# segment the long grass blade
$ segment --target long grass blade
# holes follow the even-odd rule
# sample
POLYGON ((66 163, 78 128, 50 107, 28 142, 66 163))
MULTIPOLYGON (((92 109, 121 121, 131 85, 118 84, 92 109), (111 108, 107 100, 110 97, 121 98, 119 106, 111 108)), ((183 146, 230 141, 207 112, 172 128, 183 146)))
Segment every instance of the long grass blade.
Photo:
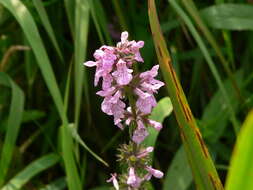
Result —
POLYGON ((70 133, 75 140, 84 148, 92 155, 95 157, 93 158, 95 158, 106 166, 108 167, 109 166, 107 162, 106 162, 95 153, 86 145, 78 134, 73 124, 69 124, 68 128, 70 133))
POLYGON ((169 92, 178 124, 181 136, 193 174, 196 184, 198 189, 203 190, 222 190, 223 188, 207 148, 203 140, 200 132, 198 128, 195 120, 190 109, 183 91, 171 63, 171 59, 168 51, 166 45, 164 38, 162 35, 160 26, 158 18, 156 11, 155 4, 154 0, 149 0, 149 18, 157 55, 162 71, 168 92, 169 92))
POLYGON ((230 116, 231 121, 233 125, 235 133, 237 134, 239 130, 239 125, 237 120, 235 116, 235 112, 232 106, 227 93, 220 77, 213 61, 203 41, 197 31, 193 25, 191 21, 181 8, 177 3, 175 0, 170 1, 170 3, 175 10, 182 18, 188 27, 190 31, 194 37, 200 48, 204 56, 213 75, 217 83, 217 84, 221 90, 224 98, 224 103, 225 101, 227 105, 229 110, 230 116))
POLYGON ((2 0, 0 3, 4 5, 14 16, 17 20, 24 32, 27 39, 30 44, 33 51, 38 64, 42 73, 44 79, 52 97, 62 121, 64 127, 62 139, 63 153, 63 158, 67 175, 68 186, 70 190, 81 190, 81 185, 76 165, 74 158, 72 146, 73 140, 69 133, 67 128, 68 122, 65 112, 62 97, 58 86, 47 54, 41 39, 36 25, 30 13, 21 1, 17 0, 2 0))
POLYGON ((0 160, 0 186, 2 185, 6 177, 6 175, 10 166, 11 161, 13 152, 19 131, 22 119, 24 108, 24 96, 23 92, 7 74, 0 72, 0 85, 3 85, 8 87, 11 88, 11 94, 12 94, 10 106, 10 110, 6 127, 6 132, 4 142, 2 149, 0 160))
POLYGON ((22 186, 28 182, 31 178, 45 170, 51 167, 56 164, 59 160, 59 156, 55 154, 51 153, 51 154, 46 155, 36 160, 30 164, 14 177, 0 190, 14 190, 21 189, 22 186))
POLYGON ((241 93, 234 76, 229 66, 229 64, 223 55, 221 50, 215 39, 212 34, 209 30, 208 28, 202 20, 202 19, 197 8, 192 0, 182 0, 183 3, 186 8, 195 21, 202 31, 204 35, 214 49, 224 68, 233 85, 233 87, 237 93, 238 97, 238 100, 243 102, 243 99, 241 93))
MULTIPOLYGON (((74 60, 75 85, 75 125, 78 126, 78 124, 80 113, 81 101, 83 86, 83 79, 87 82, 86 69, 82 64, 86 55, 87 39, 88 34, 89 18, 89 5, 87 1, 77 0, 76 0, 75 23, 75 62, 74 60)), ((89 104, 88 81, 84 86, 84 90, 86 102, 89 106, 89 104)), ((87 115, 89 115, 90 114, 88 110, 87 115)))
POLYGON ((64 3, 67 15, 69 25, 72 36, 74 36, 75 22, 75 0, 64 0, 64 3))
POLYGON ((54 31, 53 30, 52 25, 51 25, 46 11, 41 0, 33 0, 34 5, 37 11, 44 26, 52 42, 52 43, 56 50, 61 60, 62 62, 63 60, 63 56, 57 41, 55 35, 54 31))

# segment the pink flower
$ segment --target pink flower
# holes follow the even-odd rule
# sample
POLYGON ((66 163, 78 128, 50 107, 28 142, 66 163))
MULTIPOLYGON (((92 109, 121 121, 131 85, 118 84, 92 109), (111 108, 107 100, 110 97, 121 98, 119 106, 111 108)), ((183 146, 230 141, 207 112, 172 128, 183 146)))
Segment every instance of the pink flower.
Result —
POLYGON ((127 180, 127 184, 131 186, 132 187, 136 188, 140 187, 142 181, 139 177, 135 175, 135 171, 133 167, 132 166, 129 170, 129 175, 127 180))
POLYGON ((157 178, 162 178, 164 174, 162 174, 164 173, 160 171, 152 168, 153 167, 147 166, 145 168, 148 172, 149 173, 146 177, 147 180, 149 180, 151 176, 153 176, 157 178))
POLYGON ((112 182, 116 190, 119 190, 119 186, 116 176, 117 178, 117 174, 115 173, 113 174, 111 174, 111 178, 107 180, 108 184, 110 182, 112 182))
POLYGON ((150 146, 151 147, 148 147, 144 150, 142 152, 138 153, 137 158, 141 158, 146 157, 149 153, 153 152, 153 150, 154 148, 150 146))
POLYGON ((160 131, 162 128, 162 124, 156 121, 152 120, 150 120, 149 118, 148 123, 158 131, 160 131))
POLYGON ((124 118, 124 114, 125 110, 124 111, 125 105, 125 103, 118 98, 118 99, 112 96, 108 97, 105 97, 103 102, 102 103, 101 108, 103 112, 109 115, 113 115, 114 117, 114 121, 115 125, 121 126, 122 125, 118 125, 121 121, 122 118, 124 118))
POLYGON ((132 74, 130 74, 134 71, 132 69, 128 69, 126 65, 126 62, 121 59, 120 59, 116 65, 117 66, 117 70, 112 73, 112 74, 115 78, 118 84, 121 85, 125 85, 129 84, 129 83, 132 79, 132 74))
POLYGON ((132 139, 135 143, 139 144, 148 136, 148 132, 147 132, 146 128, 141 120, 139 120, 138 122, 137 120, 137 125, 138 125, 136 130, 134 131, 132 139))
POLYGON ((157 103, 154 96, 151 93, 149 96, 139 97, 136 103, 136 107, 142 112, 145 114, 150 114, 152 110, 152 108, 156 106, 157 104, 157 103))

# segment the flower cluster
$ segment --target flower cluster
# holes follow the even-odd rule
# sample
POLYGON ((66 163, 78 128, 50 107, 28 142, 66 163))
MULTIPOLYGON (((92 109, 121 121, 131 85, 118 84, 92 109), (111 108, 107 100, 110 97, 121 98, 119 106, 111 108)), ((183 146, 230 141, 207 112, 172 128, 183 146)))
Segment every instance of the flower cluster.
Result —
POLYGON ((154 95, 164 83, 154 78, 158 73, 159 65, 155 65, 151 70, 141 73, 137 73, 134 69, 133 64, 144 61, 139 51, 144 45, 144 41, 128 41, 128 33, 124 31, 121 35, 121 42, 117 43, 116 47, 104 46, 95 51, 94 55, 95 61, 88 61, 83 64, 89 67, 96 66, 94 85, 97 86, 102 77, 102 90, 98 91, 96 94, 104 98, 101 107, 103 112, 114 117, 114 124, 123 130, 126 125, 133 129, 131 136, 132 142, 120 149, 121 152, 119 160, 128 164, 128 173, 126 179, 123 176, 120 184, 117 179, 117 174, 111 174, 112 177, 107 182, 113 182, 114 187, 118 190, 120 185, 124 187, 125 185, 128 190, 141 188, 144 181, 148 180, 153 176, 159 178, 163 177, 163 173, 154 169, 148 165, 148 153, 153 152, 153 147, 143 148, 140 144, 148 135, 147 126, 153 127, 158 131, 163 127, 160 123, 153 120, 147 119, 152 110, 157 104, 154 95))

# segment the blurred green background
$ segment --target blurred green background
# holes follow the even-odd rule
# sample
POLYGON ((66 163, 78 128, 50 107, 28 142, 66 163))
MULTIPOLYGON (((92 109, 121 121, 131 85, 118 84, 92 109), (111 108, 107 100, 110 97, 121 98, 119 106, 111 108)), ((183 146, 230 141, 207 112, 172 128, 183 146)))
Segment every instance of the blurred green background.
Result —
MULTIPOLYGON (((144 40, 146 45, 140 50, 146 63, 137 65, 140 71, 148 70, 158 62, 150 27, 148 12, 148 2, 143 0, 0 0, 0 188, 4 190, 19 189, 29 190, 42 189, 53 190, 66 189, 77 190, 81 189, 98 190, 111 189, 106 182, 111 172, 121 172, 115 157, 119 143, 127 142, 127 131, 119 131, 112 119, 101 111, 100 106, 103 99, 94 94, 100 89, 93 86, 94 69, 85 68, 82 63, 88 60, 93 60, 93 52, 104 44, 113 45, 120 40, 121 31, 128 31, 132 40, 144 40)), ((240 0, 218 0, 214 1, 188 0, 156 0, 156 6, 163 34, 172 58, 172 62, 194 116, 214 162, 222 183, 225 184, 233 148, 236 142, 236 135, 253 105, 253 2, 240 0)), ((191 190, 195 188, 190 168, 183 148, 174 114, 169 115, 172 108, 165 86, 157 96, 159 107, 152 116, 163 121, 163 128, 155 142, 155 153, 153 165, 165 173, 165 177, 161 180, 153 179, 150 189, 191 190)), ((253 132, 247 131, 248 139, 252 144, 253 132)), ((253 167, 246 161, 244 167, 253 167)), ((159 80, 163 80, 162 74, 158 76, 159 80)))

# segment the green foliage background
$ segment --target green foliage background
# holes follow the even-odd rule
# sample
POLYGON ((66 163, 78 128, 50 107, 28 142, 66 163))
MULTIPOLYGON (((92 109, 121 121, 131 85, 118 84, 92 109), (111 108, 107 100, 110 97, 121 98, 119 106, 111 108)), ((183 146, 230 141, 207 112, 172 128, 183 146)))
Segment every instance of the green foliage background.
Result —
MULTIPOLYGON (((155 0, 159 22, 152 20, 152 10, 146 1, 122 0, 0 0, 0 189, 5 190, 23 189, 28 190, 34 189, 53 190, 65 189, 76 190, 86 189, 93 190, 104 190, 112 188, 105 181, 113 171, 121 172, 116 161, 117 148, 120 143, 127 142, 127 131, 121 131, 113 125, 112 118, 102 113, 100 106, 102 99, 94 94, 99 90, 93 86, 94 69, 86 68, 82 65, 83 61, 94 59, 91 54, 103 44, 113 45, 118 41, 122 31, 129 31, 131 39, 145 41, 145 45, 141 52, 146 63, 137 65, 140 72, 149 69, 154 65, 160 63, 162 72, 158 78, 167 82, 167 86, 161 89, 156 99, 161 100, 150 117, 163 123, 164 127, 159 135, 156 131, 150 131, 151 136, 144 142, 148 145, 156 145, 152 164, 166 174, 162 180, 152 180, 149 189, 182 190, 204 189, 200 182, 212 183, 208 177, 199 181, 195 176, 205 176, 205 173, 198 173, 198 168, 209 168, 209 164, 202 166, 202 159, 193 155, 193 162, 189 153, 195 141, 189 138, 189 144, 183 148, 179 123, 184 121, 183 117, 176 118, 172 113, 173 105, 177 116, 177 108, 172 95, 174 82, 170 85, 169 72, 163 65, 164 58, 157 54, 154 48, 161 45, 169 57, 186 97, 184 105, 188 103, 211 157, 208 162, 213 163, 226 190, 253 189, 252 181, 253 177, 253 127, 252 113, 245 119, 253 105, 253 6, 252 1, 230 0, 203 1, 199 0, 155 0), (152 36, 151 30, 160 26, 165 42, 155 36, 161 33, 158 29, 152 36), (236 149, 232 155, 236 143, 236 149)), ((197 148, 192 151, 197 154, 201 151, 197 148)))

